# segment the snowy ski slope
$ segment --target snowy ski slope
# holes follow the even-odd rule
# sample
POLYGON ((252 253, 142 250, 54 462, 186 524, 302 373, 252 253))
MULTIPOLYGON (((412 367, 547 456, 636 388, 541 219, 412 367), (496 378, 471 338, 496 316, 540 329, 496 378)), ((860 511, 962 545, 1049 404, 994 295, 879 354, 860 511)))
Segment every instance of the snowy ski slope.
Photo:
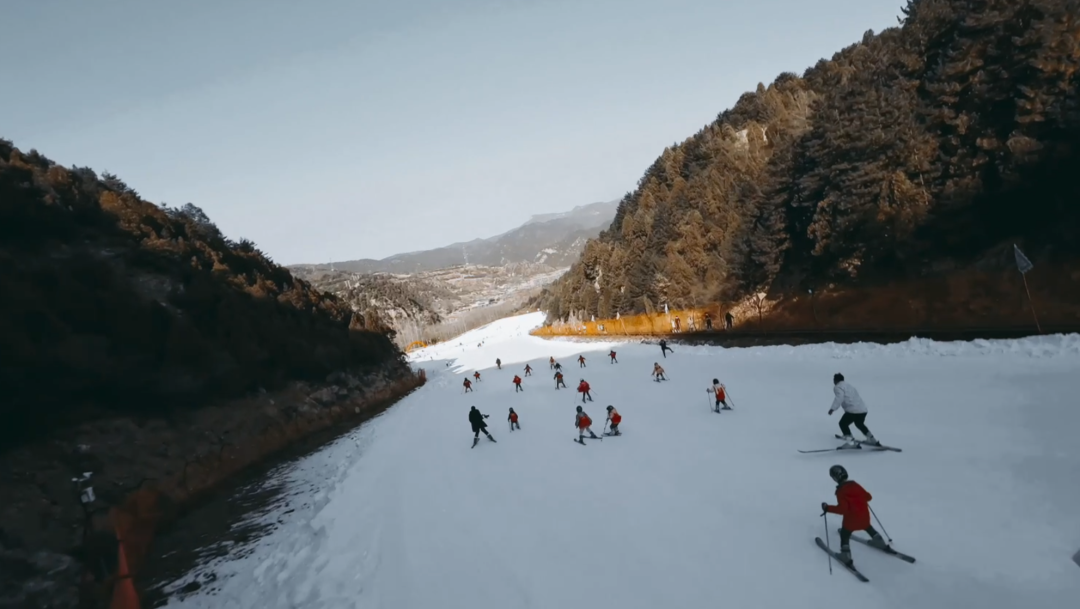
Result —
MULTIPOLYGON (((195 570, 173 587, 216 573, 217 580, 191 595, 173 597, 168 606, 188 608, 588 609, 743 608, 808 609, 1057 608, 1080 607, 1080 570, 1070 558, 1080 545, 1080 336, 943 344, 919 340, 900 345, 828 345, 739 349, 679 346, 664 360, 656 345, 616 344, 619 364, 611 365, 605 355, 612 344, 545 341, 527 335, 543 318, 533 314, 499 321, 453 341, 414 353, 415 364, 429 370, 429 383, 385 414, 279 474, 311 493, 256 517, 281 522, 276 530, 229 557, 195 570), (819 503, 834 500, 828 467, 839 462, 875 496, 872 504, 898 549, 919 559, 912 565, 854 543, 855 565, 871 580, 862 584, 837 564, 829 575, 827 557, 813 542, 825 533, 819 503), (868 426, 882 442, 904 451, 798 454, 797 449, 836 447, 839 413, 827 417, 837 370, 858 389, 869 406, 868 426), (596 401, 585 406, 600 430, 609 403, 624 416, 622 437, 572 444, 576 382, 587 378, 596 401), (472 450, 467 411, 472 404, 487 414, 497 444, 484 439, 472 450), (726 383, 736 410, 711 413, 706 389, 714 376, 726 383), (556 391, 546 359, 553 354, 564 366, 568 390, 556 391), (530 361, 536 372, 515 396, 511 380, 530 361), (483 374, 473 394, 462 395, 461 379, 477 369, 483 374), (670 382, 653 383, 648 375, 657 360, 666 368, 670 382), (509 433, 506 418, 511 405, 520 414, 522 430, 509 433), (584 371, 574 361, 580 352, 588 359, 584 371)), ((840 518, 829 516, 830 538, 835 546, 840 518)))

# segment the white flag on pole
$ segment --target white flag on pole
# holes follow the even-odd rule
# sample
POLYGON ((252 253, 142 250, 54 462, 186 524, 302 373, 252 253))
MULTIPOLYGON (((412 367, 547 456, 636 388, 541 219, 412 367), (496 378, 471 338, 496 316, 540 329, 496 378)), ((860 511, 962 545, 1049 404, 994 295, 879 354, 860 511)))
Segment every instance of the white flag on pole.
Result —
POLYGON ((1016 263, 1019 271, 1023 274, 1025 274, 1033 269, 1033 265, 1027 257, 1023 253, 1015 243, 1014 245, 1014 254, 1016 263))

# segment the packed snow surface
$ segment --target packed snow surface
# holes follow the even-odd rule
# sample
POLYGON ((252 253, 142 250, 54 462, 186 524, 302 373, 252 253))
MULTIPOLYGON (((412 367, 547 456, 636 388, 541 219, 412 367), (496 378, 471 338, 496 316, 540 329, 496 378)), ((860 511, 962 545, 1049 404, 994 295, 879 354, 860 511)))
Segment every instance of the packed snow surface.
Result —
MULTIPOLYGON (((411 359, 429 372, 429 383, 376 419, 277 475, 310 491, 303 499, 256 516, 281 523, 273 532, 213 564, 202 565, 173 587, 195 580, 207 582, 196 594, 172 596, 168 606, 220 608, 551 609, 772 608, 1063 608, 1080 606, 1080 569, 1071 559, 1080 544, 1080 338, 1072 336, 946 344, 918 340, 898 345, 827 345, 738 349, 678 346, 665 359, 654 344, 546 341, 527 335, 543 318, 534 314, 499 321, 455 340, 416 352, 411 359), (827 535, 819 504, 835 501, 828 468, 837 462, 874 495, 871 504, 896 548, 919 559, 912 565, 859 544, 851 544, 856 565, 871 581, 863 584, 819 550, 813 538, 827 535), (796 449, 835 448, 840 412, 828 417, 835 371, 857 388, 870 409, 866 423, 882 443, 904 449, 902 453, 867 450, 801 454, 796 449), (572 444, 577 381, 588 379, 596 401, 584 405, 598 432, 604 427, 605 405, 614 404, 623 416, 623 436, 572 444), (484 439, 473 449, 467 413, 472 404, 486 414, 497 444, 484 439), (735 410, 712 413, 707 388, 715 376, 728 385, 735 410), (563 363, 568 390, 555 390, 547 357, 563 363), (511 380, 529 362, 535 371, 516 395, 511 380), (483 374, 473 393, 463 394, 462 379, 478 370, 483 374), (671 380, 658 383, 649 378, 654 362, 660 362, 671 380), (508 407, 520 413, 522 430, 508 433, 508 407), (618 364, 608 363, 608 349, 617 350, 618 364)), ((835 548, 840 520, 830 514, 828 535, 835 548)))

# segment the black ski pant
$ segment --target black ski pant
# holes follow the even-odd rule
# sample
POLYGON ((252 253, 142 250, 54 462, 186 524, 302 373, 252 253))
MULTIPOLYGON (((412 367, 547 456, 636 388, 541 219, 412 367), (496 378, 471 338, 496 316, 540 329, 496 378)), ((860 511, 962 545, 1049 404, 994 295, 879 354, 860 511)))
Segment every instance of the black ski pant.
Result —
POLYGON ((592 399, 591 395, 587 390, 586 392, 582 392, 583 399, 583 403, 586 403, 586 397, 588 401, 592 401, 592 399))
POLYGON ((666 346, 662 346, 662 354, 665 359, 666 357, 666 352, 670 351, 673 353, 674 351, 665 345, 666 346))
POLYGON ((523 391, 523 389, 521 385, 519 384, 515 384, 515 392, 523 391))
POLYGON ((579 362, 579 368, 583 368, 586 367, 585 362, 583 361, 581 362, 579 362))
POLYGON ((724 408, 728 408, 726 401, 721 399, 717 397, 716 399, 715 406, 719 410, 722 404, 724 408))
POLYGON ((511 421, 510 425, 510 429, 512 432, 515 428, 516 429, 520 430, 520 426, 518 422, 516 421, 511 421))
MULTIPOLYGON (((841 527, 839 531, 841 548, 842 551, 850 551, 850 539, 853 533, 853 532, 841 527)), ((868 526, 865 530, 871 538, 878 537, 878 533, 872 526, 868 526)))
POLYGON ((871 433, 864 423, 867 413, 854 414, 845 412, 839 421, 839 426, 842 431, 844 436, 851 436, 850 426, 854 424, 856 428, 866 436, 870 436, 871 433))
POLYGON ((482 431, 486 435, 490 436, 486 428, 486 425, 473 425, 474 438, 478 438, 479 435, 482 431))
POLYGON ((610 363, 615 364, 613 363, 617 363, 617 359, 615 357, 611 357, 610 360, 611 360, 610 363))
POLYGON ((564 382, 560 380, 557 381, 556 389, 557 389, 561 386, 564 388, 566 388, 566 386, 564 382))

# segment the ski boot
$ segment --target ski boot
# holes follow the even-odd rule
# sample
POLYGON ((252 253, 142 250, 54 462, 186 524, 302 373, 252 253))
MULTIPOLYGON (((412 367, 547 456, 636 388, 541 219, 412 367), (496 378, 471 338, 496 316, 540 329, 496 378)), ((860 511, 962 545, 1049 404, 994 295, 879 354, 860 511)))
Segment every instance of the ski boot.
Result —
POLYGON ((864 440, 859 443, 870 446, 879 447, 881 446, 880 442, 876 440, 872 434, 867 434, 864 440))
POLYGON ((888 542, 879 534, 874 536, 873 536, 867 541, 867 545, 882 550, 887 550, 889 547, 888 542))
POLYGON ((474 448, 478 443, 479 439, 478 437, 474 437, 474 439, 471 447, 474 448))
POLYGON ((490 441, 495 442, 496 442, 492 435, 488 434, 487 437, 490 441))
POLYGON ((854 440, 853 436, 849 435, 844 435, 843 439, 845 443, 840 448, 849 449, 859 448, 859 444, 854 440))
POLYGON ((849 547, 842 547, 838 555, 838 560, 844 563, 850 567, 853 567, 853 561, 849 547))

